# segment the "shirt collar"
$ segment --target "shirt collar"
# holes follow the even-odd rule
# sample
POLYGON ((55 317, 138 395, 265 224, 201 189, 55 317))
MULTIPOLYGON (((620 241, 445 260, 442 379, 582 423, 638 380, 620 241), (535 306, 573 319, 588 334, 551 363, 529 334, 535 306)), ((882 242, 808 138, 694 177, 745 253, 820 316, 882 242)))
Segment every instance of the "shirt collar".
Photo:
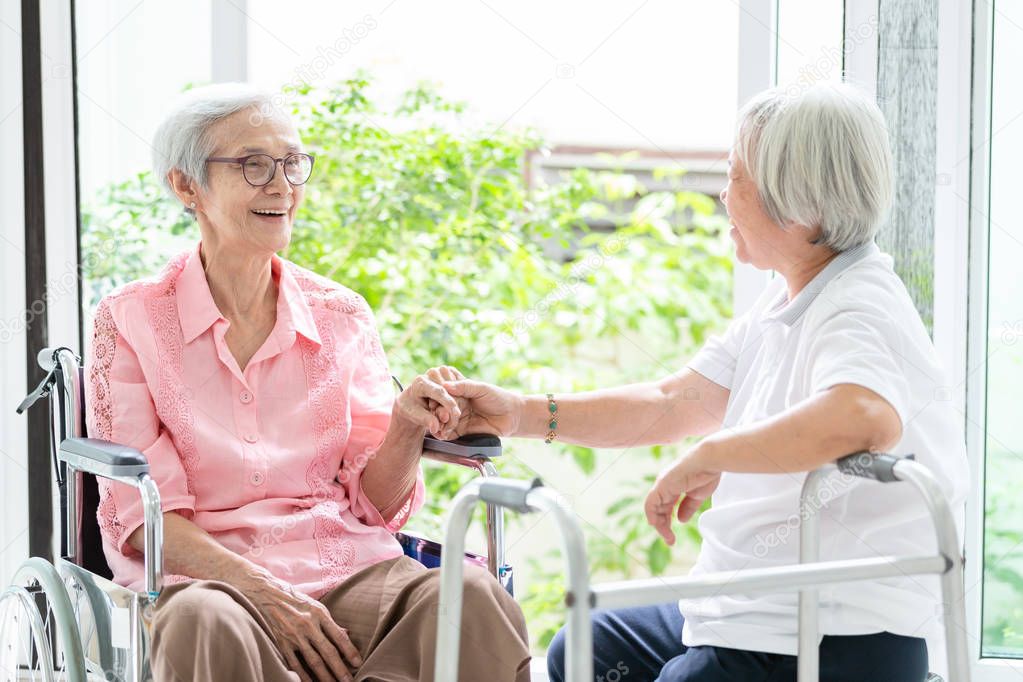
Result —
POLYGON ((176 296, 179 318, 185 344, 189 343, 204 332, 218 320, 224 319, 213 300, 205 275, 200 255, 201 243, 194 248, 177 279, 176 286, 176 296))
MULTIPOLYGON (((212 297, 200 257, 201 242, 191 253, 177 279, 176 290, 178 312, 184 343, 188 344, 208 329, 219 320, 225 319, 217 307, 212 297)), ((271 259, 272 273, 278 284, 277 320, 275 330, 296 332, 320 346, 321 341, 310 309, 303 293, 293 274, 278 255, 274 254, 271 259)))
POLYGON ((278 282, 278 327, 282 329, 292 329, 317 345, 321 345, 321 341, 312 312, 308 304, 304 293, 295 278, 290 267, 275 253, 272 257, 272 266, 274 274, 278 282))
POLYGON ((879 249, 873 241, 868 242, 839 253, 798 293, 792 301, 787 301, 787 290, 783 288, 781 293, 773 302, 763 317, 764 321, 778 321, 790 327, 797 322, 810 305, 831 281, 850 266, 869 256, 879 253, 879 249))

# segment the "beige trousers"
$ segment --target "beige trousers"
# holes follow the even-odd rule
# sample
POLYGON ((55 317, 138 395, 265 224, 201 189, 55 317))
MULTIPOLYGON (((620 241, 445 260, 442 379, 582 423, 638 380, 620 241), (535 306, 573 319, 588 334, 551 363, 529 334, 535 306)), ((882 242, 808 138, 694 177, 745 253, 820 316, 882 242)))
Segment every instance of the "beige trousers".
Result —
MULTIPOLYGON (((298 682, 299 677, 289 669, 268 631, 265 620, 247 597, 231 585, 217 581, 193 581, 169 586, 159 595, 154 616, 151 664, 155 682, 183 682, 253 680, 298 682)), ((440 569, 429 569, 404 556, 373 565, 351 576, 320 599, 338 624, 347 629, 365 664, 354 672, 355 681, 405 682, 411 680, 433 680, 440 569)), ((465 565, 465 573, 459 671, 459 680, 478 682, 528 682, 530 657, 524 618, 516 602, 489 573, 475 566, 465 565)))

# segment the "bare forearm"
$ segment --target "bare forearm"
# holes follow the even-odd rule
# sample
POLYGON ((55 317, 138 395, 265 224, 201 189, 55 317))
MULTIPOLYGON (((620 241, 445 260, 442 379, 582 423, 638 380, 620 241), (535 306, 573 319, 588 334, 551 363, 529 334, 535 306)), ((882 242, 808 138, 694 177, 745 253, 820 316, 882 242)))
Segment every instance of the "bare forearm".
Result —
MULTIPOLYGON (((268 579, 269 575, 266 570, 223 546, 199 526, 175 512, 168 512, 163 514, 163 549, 165 573, 183 575, 198 579, 218 580, 237 586, 243 586, 252 582, 268 579)), ((128 544, 142 553, 144 546, 144 530, 141 526, 128 538, 128 544)))
POLYGON ((363 491, 385 519, 390 520, 400 509, 412 491, 418 476, 423 440, 427 429, 414 425, 396 415, 392 419, 386 435, 376 453, 367 463, 362 475, 361 483, 363 491))
POLYGON ((888 403, 868 389, 852 385, 840 385, 816 395, 780 414, 746 426, 719 431, 700 442, 701 462, 718 471, 753 473, 787 473, 813 470, 842 456, 861 451, 881 451, 895 446, 901 438, 901 423, 896 412, 888 403))
MULTIPOLYGON (((729 391, 688 369, 664 380, 571 394, 554 394, 558 409, 556 433, 560 441, 595 447, 622 448, 635 446, 673 443, 687 436, 704 434, 720 426, 729 391)), ((516 436, 537 438, 544 437, 550 429, 551 416, 546 395, 525 396, 522 416, 516 436)))

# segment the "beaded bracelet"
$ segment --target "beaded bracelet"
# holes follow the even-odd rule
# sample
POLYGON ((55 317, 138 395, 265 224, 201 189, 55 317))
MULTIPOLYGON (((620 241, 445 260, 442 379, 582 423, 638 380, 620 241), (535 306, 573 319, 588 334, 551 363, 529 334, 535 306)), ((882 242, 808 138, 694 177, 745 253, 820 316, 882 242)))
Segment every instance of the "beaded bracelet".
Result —
POLYGON ((549 430, 545 438, 545 443, 550 444, 556 436, 558 408, 557 404, 552 394, 547 393, 548 407, 550 413, 549 430))

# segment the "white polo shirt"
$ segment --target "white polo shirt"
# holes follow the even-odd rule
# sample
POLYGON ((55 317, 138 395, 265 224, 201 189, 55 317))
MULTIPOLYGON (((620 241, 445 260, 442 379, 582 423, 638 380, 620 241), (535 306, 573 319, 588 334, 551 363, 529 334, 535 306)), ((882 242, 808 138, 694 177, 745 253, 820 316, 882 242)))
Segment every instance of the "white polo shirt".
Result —
MULTIPOLYGON (((969 474, 961 416, 951 406, 949 387, 931 340, 900 278, 893 271, 891 258, 871 242, 837 255, 790 303, 783 277, 775 277, 748 313, 733 321, 722 336, 711 338, 687 366, 731 391, 722 428, 753 423, 781 412, 836 384, 855 383, 876 392, 894 406, 902 422, 904 435, 892 454, 913 454, 936 475, 951 504, 961 540, 969 474)), ((698 520, 703 542, 693 574, 790 565, 798 562, 798 499, 806 474, 724 474, 712 498, 712 506, 698 520)), ((820 496, 821 560, 936 553, 935 535, 923 500, 909 483, 882 483, 833 474, 820 496)), ((820 587, 820 634, 864 634, 884 631, 927 638, 933 661, 944 650, 939 620, 940 589, 936 575, 869 581, 820 587)), ((797 651, 797 591, 680 600, 685 623, 682 640, 685 645, 709 645, 794 655, 797 651)))

